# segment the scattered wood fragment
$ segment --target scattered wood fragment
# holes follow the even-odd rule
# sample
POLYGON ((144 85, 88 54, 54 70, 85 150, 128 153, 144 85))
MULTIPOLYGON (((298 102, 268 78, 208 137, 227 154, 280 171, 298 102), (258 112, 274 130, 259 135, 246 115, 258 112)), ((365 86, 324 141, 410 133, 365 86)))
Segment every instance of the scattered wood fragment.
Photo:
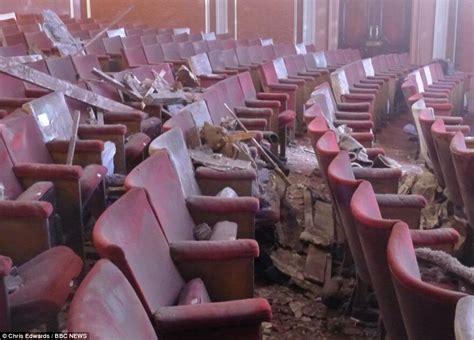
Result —
POLYGON ((73 124, 72 128, 71 137, 69 144, 66 162, 66 165, 72 165, 74 157, 76 145, 78 137, 78 134, 77 136, 80 120, 80 111, 76 110, 73 114, 73 124))
POLYGON ((324 284, 326 276, 326 267, 328 266, 327 261, 328 257, 328 253, 312 244, 309 244, 308 252, 304 269, 304 277, 308 280, 314 282, 318 284, 324 284))

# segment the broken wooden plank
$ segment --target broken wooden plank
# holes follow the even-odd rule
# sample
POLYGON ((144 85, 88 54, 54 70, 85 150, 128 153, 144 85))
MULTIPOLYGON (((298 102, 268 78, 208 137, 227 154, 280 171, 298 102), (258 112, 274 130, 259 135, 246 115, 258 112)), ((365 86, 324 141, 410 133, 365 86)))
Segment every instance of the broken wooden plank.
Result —
POLYGON ((35 54, 33 55, 17 56, 9 57, 10 60, 14 62, 23 64, 26 63, 35 62, 41 60, 43 60, 43 56, 39 54, 35 54))
POLYGON ((145 98, 139 93, 133 90, 128 88, 123 84, 109 75, 98 69, 94 67, 92 70, 92 74, 96 75, 96 76, 105 81, 114 87, 118 89, 124 93, 132 97, 137 100, 141 101, 145 98))
POLYGON ((311 228, 314 226, 313 215, 313 208, 311 196, 311 193, 308 188, 305 188, 303 193, 304 209, 304 222, 305 228, 311 228))
POLYGON ((308 280, 314 282, 318 284, 324 284, 325 279, 326 275, 327 257, 327 252, 319 248, 312 244, 310 244, 308 249, 308 253, 304 269, 304 277, 308 280))
MULTIPOLYGON (((331 246, 334 240, 334 223, 333 219, 332 206, 329 204, 321 201, 317 201, 315 205, 315 211, 313 220, 313 224, 306 225, 305 230, 301 233, 300 238, 303 241, 312 243, 318 246, 327 247, 331 246)), ((309 219, 309 215, 307 218, 309 219)))
POLYGON ((14 77, 54 91, 59 91, 63 93, 67 96, 92 106, 108 111, 120 112, 127 113, 136 112, 136 109, 135 109, 79 87, 75 85, 34 69, 28 66, 10 60, 10 58, 0 57, 0 72, 8 74, 14 77))
POLYGON ((71 138, 69 144, 66 162, 66 165, 72 165, 74 157, 76 145, 78 137, 78 131, 80 120, 80 112, 81 111, 75 110, 73 116, 73 124, 71 138))

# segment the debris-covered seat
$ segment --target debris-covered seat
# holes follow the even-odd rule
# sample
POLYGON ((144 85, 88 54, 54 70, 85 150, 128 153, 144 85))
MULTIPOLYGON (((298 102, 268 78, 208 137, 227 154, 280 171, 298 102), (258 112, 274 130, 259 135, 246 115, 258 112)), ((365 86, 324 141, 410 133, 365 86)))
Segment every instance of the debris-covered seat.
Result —
POLYGON ((431 130, 431 128, 437 118, 444 121, 446 125, 445 130, 468 132, 469 128, 468 126, 460 125, 463 121, 462 117, 436 116, 431 108, 419 109, 419 115, 418 119, 420 126, 421 135, 420 137, 425 143, 427 150, 427 154, 430 160, 429 164, 432 168, 438 184, 443 190, 446 186, 442 171, 440 161, 435 146, 431 130))
POLYGON ((97 215, 103 210, 105 202, 104 181, 107 170, 102 164, 101 158, 104 147, 103 142, 95 140, 89 141, 78 140, 76 144, 76 151, 74 155, 74 164, 80 165, 66 165, 65 161, 69 145, 69 140, 55 140, 45 143, 41 132, 33 116, 19 113, 10 115, 2 120, 0 126, 0 134, 14 164, 13 168, 15 176, 19 178, 23 187, 28 187, 37 182, 46 181, 53 181, 57 199, 57 209, 62 221, 63 231, 67 244, 74 248, 78 253, 82 254, 83 246, 83 214, 86 209, 97 215))
POLYGON ((152 205, 155 210, 169 240, 175 241, 173 235, 191 235, 195 225, 207 223, 210 227, 221 221, 229 221, 237 224, 229 227, 235 228, 230 237, 239 238, 254 239, 255 215, 259 208, 258 199, 249 196, 243 197, 226 197, 222 195, 217 197, 196 195, 185 197, 178 174, 167 150, 157 150, 154 154, 134 169, 127 177, 125 181, 125 187, 129 189, 137 187, 142 187, 147 189, 150 195, 152 205), (152 185, 156 177, 160 172, 167 180, 152 185), (166 200, 162 200, 163 195, 171 190, 175 193, 174 197, 166 200))
MULTIPOLYGON (((78 131, 78 136, 83 139, 88 140, 98 140, 105 143, 110 142, 114 144, 116 150, 114 158, 114 172, 124 174, 138 162, 143 159, 145 149, 151 139, 145 133, 136 133, 127 137, 127 126, 120 124, 107 124, 103 125, 93 124, 80 124, 78 131)), ((54 112, 60 112, 60 114, 70 114, 63 119, 55 121, 56 129, 69 129, 72 123, 71 111, 66 102, 63 94, 59 92, 55 92, 34 100, 24 105, 24 109, 31 114, 33 114, 39 123, 42 114, 50 115, 54 112)), ((94 93, 106 96, 108 87, 104 86, 95 89, 94 93)), ((91 118, 83 113, 81 119, 84 122, 91 118)), ((104 121, 108 123, 110 119, 105 119, 112 113, 104 113, 104 121)), ((52 132, 55 128, 50 128, 51 136, 47 137, 52 139, 56 132, 52 132)), ((124 117, 133 116, 125 113, 124 117)), ((114 117, 120 113, 113 113, 114 117)))
POLYGON ((9 257, 0 256, 0 284, 2 288, 2 296, 0 306, 0 331, 30 331, 46 323, 48 331, 59 331, 57 316, 63 307, 71 291, 72 281, 80 275, 82 268, 82 260, 70 249, 63 246, 58 246, 45 251, 39 254, 17 268, 9 257))
MULTIPOLYGON (((379 305, 383 328, 381 329, 382 335, 386 330, 386 337, 393 339, 407 339, 407 329, 404 324, 400 308, 400 302, 397 298, 388 263, 387 254, 387 247, 393 226, 400 221, 399 217, 409 216, 413 208, 408 211, 404 208, 405 204, 403 200, 394 205, 392 214, 386 216, 379 208, 380 202, 377 198, 369 182, 363 181, 356 189, 351 200, 351 209, 364 254, 373 288, 379 305)), ((452 250, 460 235, 455 230, 447 228, 429 230, 410 230, 415 245, 428 247, 439 246, 451 246, 452 250)), ((388 202, 389 206, 395 202, 388 202)))
POLYGON ((308 125, 319 110, 315 112, 310 109, 314 104, 318 104, 324 115, 328 120, 336 125, 346 124, 346 125, 355 131, 370 131, 373 127, 370 111, 370 103, 336 103, 329 83, 323 83, 314 89, 309 100, 305 103, 306 109, 303 117, 308 125))
POLYGON ((209 87, 226 78, 227 73, 222 73, 216 72, 212 69, 207 53, 200 53, 188 58, 188 61, 191 71, 199 78, 201 87, 205 88, 209 87))
POLYGON ((433 142, 439 162, 441 172, 447 191, 447 196, 450 202, 452 202, 454 209, 454 215, 461 218, 465 218, 464 209, 464 204, 461 193, 459 182, 456 173, 450 148, 451 142, 456 132, 462 130, 463 126, 451 126, 447 127, 442 119, 436 119, 431 127, 431 135, 433 139, 433 142))
POLYGON ((131 285, 119 269, 109 260, 101 259, 93 267, 82 282, 74 296, 69 311, 67 328, 68 332, 86 332, 91 339, 141 339, 158 340, 156 333, 142 303, 131 285), (110 306, 121 306, 120 311, 110 306))
POLYGON ((42 252, 48 249, 57 242, 55 233, 54 214, 55 196, 53 184, 50 182, 38 182, 29 187, 25 188, 22 186, 20 181, 15 175, 13 171, 13 163, 6 147, 2 139, 0 137, 0 182, 3 187, 1 195, 3 195, 0 201, 0 230, 2 234, 0 241, 0 253, 11 258, 17 264, 21 264, 42 252))
MULTIPOLYGON (((454 327, 456 304, 462 298, 468 296, 464 292, 450 290, 422 280, 414 247, 439 241, 440 237, 433 236, 426 234, 420 239, 413 237, 407 225, 403 222, 398 222, 393 225, 386 252, 387 260, 408 338, 413 340, 434 339, 455 339, 454 327)), ((450 230, 451 235, 445 234, 445 242, 453 244, 457 241, 457 234, 454 230, 450 230)))
MULTIPOLYGON (((267 301, 259 298, 241 299, 242 294, 248 297, 253 295, 253 288, 240 286, 242 276, 236 269, 241 257, 254 256, 254 249, 251 254, 239 247, 216 252, 198 242, 182 247, 180 252, 169 243, 162 230, 162 219, 158 222, 144 189, 133 189, 116 201, 99 220, 94 229, 94 244, 101 256, 111 260, 122 271, 134 288, 153 323, 160 339, 175 339, 192 337, 199 339, 260 339, 260 323, 271 319, 271 310, 267 301), (183 273, 176 268, 175 262, 187 262, 192 269, 192 273, 183 273), (212 267, 213 276, 203 275, 202 266, 212 267)), ((175 192, 182 191, 167 191, 168 197, 175 192)))

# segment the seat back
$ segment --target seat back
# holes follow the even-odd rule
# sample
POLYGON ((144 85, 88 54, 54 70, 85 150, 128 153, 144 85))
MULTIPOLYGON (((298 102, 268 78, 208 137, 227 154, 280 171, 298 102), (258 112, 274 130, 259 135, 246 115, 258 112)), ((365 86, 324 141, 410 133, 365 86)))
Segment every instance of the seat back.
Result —
POLYGON ((9 75, 5 73, 0 73, 0 97, 7 98, 26 98, 25 90, 25 86, 23 81, 19 79, 9 75))
POLYGON ((228 100, 227 104, 232 108, 239 107, 245 107, 245 97, 240 85, 239 79, 237 75, 229 77, 222 81, 226 88, 226 92, 228 95, 228 100))
POLYGON ((141 47, 130 48, 126 48, 122 49, 122 54, 126 63, 126 66, 129 68, 138 67, 136 66, 144 65, 148 64, 146 56, 144 51, 142 47, 140 46, 141 47))
POLYGON ((98 80, 88 80, 86 83, 89 90, 92 92, 113 100, 117 102, 122 102, 122 98, 118 90, 112 85, 102 81, 98 80))
POLYGON ((105 210, 96 223, 93 230, 93 243, 101 257, 108 259, 116 265, 125 276, 133 287, 150 317, 161 307, 175 305, 178 295, 184 284, 184 280, 177 270, 170 255, 169 245, 153 210, 145 189, 137 188, 129 191, 105 210))
POLYGON ((450 148, 458 182, 464 204, 464 209, 470 226, 474 225, 474 182, 471 177, 474 172, 474 149, 467 147, 464 134, 461 132, 456 132, 450 144, 450 148))
POLYGON ((426 143, 426 139, 421 128, 420 121, 419 121, 421 113, 426 111, 426 115, 427 114, 434 118, 434 112, 432 108, 426 108, 424 99, 420 99, 412 105, 411 110, 419 138, 420 150, 420 157, 431 166, 431 161, 428 155, 428 147, 426 143))
POLYGON ((169 43, 165 43, 161 44, 162 49, 165 60, 170 61, 176 61, 181 60, 181 57, 179 51, 178 46, 176 42, 173 42, 169 43))
POLYGON ((73 123, 69 108, 63 93, 58 91, 49 94, 33 100, 23 105, 23 109, 34 117, 43 136, 43 140, 46 142, 53 140, 70 140, 73 127, 73 123))
POLYGON ((193 42, 189 42, 191 41, 187 42, 179 43, 178 45, 180 57, 183 59, 185 59, 194 55, 195 53, 193 45, 193 42))
POLYGON ((147 45, 143 47, 144 52, 146 57, 147 63, 150 64, 162 63, 165 61, 165 57, 163 53, 163 51, 161 47, 161 44, 157 43, 158 44, 147 45))
POLYGON ((350 88, 348 80, 344 69, 342 68, 341 68, 330 74, 332 88, 333 88, 335 99, 338 103, 342 101, 342 96, 350 93, 350 88))
POLYGON ((247 72, 242 72, 237 75, 243 93, 245 98, 250 99, 255 99, 257 95, 252 78, 250 72, 246 71, 247 72))
POLYGON ((229 115, 223 103, 229 102, 228 98, 229 98, 225 84, 221 81, 210 87, 206 89, 206 90, 202 96, 202 98, 206 101, 209 112, 213 122, 215 125, 219 125, 225 120, 229 118, 229 115))
POLYGON ((159 33, 157 36, 157 43, 168 43, 173 42, 172 33, 159 33))
POLYGON ((189 41, 189 33, 187 32, 182 32, 184 33, 176 34, 176 33, 172 36, 173 42, 179 43, 189 41))
POLYGON ((36 31, 38 32, 29 32, 25 33, 25 38, 28 46, 30 50, 33 50, 38 49, 42 51, 50 51, 53 49, 53 45, 51 41, 44 32, 40 31, 36 31))
POLYGON ((78 55, 72 57, 72 62, 76 71, 76 72, 81 80, 92 80, 97 78, 92 72, 93 68, 97 68, 97 69, 101 70, 101 66, 99 60, 96 55, 78 55))
POLYGON ((377 299, 384 326, 387 332, 387 337, 394 339, 406 339, 407 337, 395 291, 387 261, 387 248, 388 242, 392 228, 396 221, 383 219, 372 187, 369 182, 362 181, 354 193, 351 202, 351 210, 362 247, 373 288, 377 299))
POLYGON ((107 54, 120 55, 123 47, 121 36, 117 35, 112 37, 104 38, 102 40, 107 54))
POLYGON ((98 39, 93 42, 87 45, 85 48, 87 54, 90 55, 98 56, 99 55, 103 56, 107 54, 107 51, 105 47, 104 43, 102 39, 98 39))
POLYGON ((205 53, 209 52, 209 48, 207 44, 206 40, 200 40, 202 41, 198 41, 192 42, 193 47, 195 54, 205 53))
POLYGON ((205 75, 212 74, 212 68, 207 54, 205 53, 201 53, 193 56, 188 59, 188 62, 190 66, 192 72, 197 75, 205 75))
POLYGON ((158 340, 155 331, 143 306, 133 288, 119 269, 108 260, 102 259, 97 262, 82 282, 76 293, 69 309, 67 327, 69 332, 86 332, 91 338, 100 339, 143 339, 158 340))
POLYGON ((249 56, 252 63, 259 64, 263 62, 264 61, 263 57, 263 53, 262 46, 256 45, 252 45, 254 46, 250 46, 248 49, 249 56))
MULTIPOLYGON (((361 182, 360 180, 356 180, 353 173, 349 156, 347 151, 340 151, 330 164, 328 168, 328 178, 330 189, 332 192, 339 215, 349 246, 355 264, 357 276, 368 285, 370 285, 370 277, 361 243, 356 228, 350 206, 353 195, 355 191, 361 182)), ((327 134, 334 134, 328 131, 322 138, 323 140, 327 134)))
POLYGON ((430 109, 421 109, 419 117, 420 128, 422 133, 421 135, 426 144, 427 149, 427 153, 430 159, 436 179, 438 184, 441 188, 445 188, 445 183, 443 173, 441 169, 440 162, 435 146, 431 130, 431 126, 432 126, 435 120, 434 112, 430 109))
POLYGON ((261 48, 262 57, 264 61, 269 61, 273 60, 278 57, 275 52, 274 45, 270 44, 271 45, 263 45, 261 48))
POLYGON ((140 37, 142 47, 143 46, 150 45, 158 43, 157 39, 157 35, 155 34, 148 34, 140 37))
POLYGON ((179 128, 175 127, 154 139, 149 148, 151 154, 159 150, 167 150, 175 169, 176 169, 183 193, 186 198, 194 195, 201 195, 201 191, 195 177, 193 165, 189 156, 183 131, 179 128))
POLYGON ((335 117, 335 113, 337 110, 337 105, 334 98, 330 85, 326 82, 325 82, 315 88, 311 95, 311 98, 314 102, 319 104, 325 117, 329 122, 333 122, 335 117))
POLYGON ((250 47, 244 47, 240 46, 235 49, 235 51, 238 61, 239 65, 248 66, 252 64, 252 61, 250 57, 249 50, 250 47))
POLYGON ((450 146, 451 141, 453 138, 455 133, 446 131, 444 121, 437 118, 431 127, 431 132, 436 152, 438 156, 440 166, 447 189, 447 195, 450 201, 452 201, 455 207, 462 209, 464 205, 461 194, 459 184, 457 178, 454 174, 456 173, 451 155, 450 146))
POLYGON ((260 65, 259 68, 261 76, 262 85, 264 89, 268 87, 269 85, 278 84, 279 82, 279 78, 276 71, 274 63, 271 61, 260 65))
POLYGON ((0 47, 0 56, 5 57, 22 56, 27 55, 27 50, 25 45, 21 44, 16 44, 18 45, 0 47))
POLYGON ((8 46, 22 45, 29 49, 30 48, 26 41, 25 34, 22 32, 17 32, 19 33, 14 33, 8 34, 4 36, 4 40, 7 47, 8 46))
POLYGON ((50 75, 55 77, 66 81, 72 84, 76 84, 78 80, 78 77, 70 56, 63 56, 65 57, 49 58, 45 59, 50 75))
POLYGON ((194 240, 193 233, 194 223, 190 214, 187 208, 185 199, 177 171, 167 151, 168 150, 158 150, 151 156, 141 163, 130 172, 125 181, 125 187, 129 190, 135 188, 142 188, 147 190, 152 208, 154 210, 167 239, 170 243, 178 241, 189 240, 194 240), (165 180, 157 180, 158 179, 167 179, 165 180))
POLYGON ((122 38, 122 43, 124 48, 126 49, 130 49, 137 48, 141 47, 141 36, 139 35, 127 35, 127 36, 122 38))
POLYGON ((226 68, 225 61, 224 59, 223 52, 220 50, 215 50, 208 52, 208 55, 209 59, 212 69, 218 71, 227 69, 226 68))
POLYGON ((40 130, 33 116, 25 114, 14 113, 1 120, 0 125, 1 135, 4 143, 7 148, 11 159, 14 165, 21 163, 40 163, 49 164, 53 163, 45 144, 40 130))
POLYGON ((466 294, 438 287, 422 281, 412 240, 408 226, 402 222, 398 222, 393 227, 387 247, 387 259, 406 329, 409 339, 455 339, 454 326, 456 305, 459 299, 464 298, 466 294), (428 314, 427 311, 435 311, 428 314))
POLYGON ((339 154, 340 150, 335 132, 331 131, 327 131, 320 137, 316 143, 316 147, 315 149, 317 160, 324 178, 329 186, 328 170, 331 163, 338 154, 339 154))
POLYGON ((222 50, 222 54, 224 61, 226 67, 240 67, 239 62, 236 54, 235 49, 227 49, 223 51, 222 50))

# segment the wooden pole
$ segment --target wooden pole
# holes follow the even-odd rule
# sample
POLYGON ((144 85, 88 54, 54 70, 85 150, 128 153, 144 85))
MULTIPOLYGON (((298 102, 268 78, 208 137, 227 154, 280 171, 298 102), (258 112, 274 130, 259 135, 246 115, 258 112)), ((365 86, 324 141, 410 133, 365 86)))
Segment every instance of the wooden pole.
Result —
POLYGON ((97 34, 84 45, 76 54, 76 55, 82 53, 86 48, 87 47, 97 40, 102 36, 102 34, 106 33, 110 28, 111 27, 117 23, 127 15, 134 9, 135 5, 132 5, 129 7, 123 12, 106 27, 97 34))
MULTIPOLYGON (((276 163, 261 145, 257 142, 255 138, 250 139, 252 143, 261 153, 264 157, 274 168, 276 172, 279 176, 287 185, 291 185, 291 183, 287 177, 276 163)), ((246 132, 250 132, 249 131, 235 114, 231 108, 225 103, 224 104, 225 107, 236 121, 242 130, 246 132)))
POLYGON ((73 126, 71 138, 69 144, 66 162, 66 165, 72 165, 73 163, 74 156, 76 144, 78 136, 77 136, 80 119, 80 111, 76 110, 73 115, 73 126))

